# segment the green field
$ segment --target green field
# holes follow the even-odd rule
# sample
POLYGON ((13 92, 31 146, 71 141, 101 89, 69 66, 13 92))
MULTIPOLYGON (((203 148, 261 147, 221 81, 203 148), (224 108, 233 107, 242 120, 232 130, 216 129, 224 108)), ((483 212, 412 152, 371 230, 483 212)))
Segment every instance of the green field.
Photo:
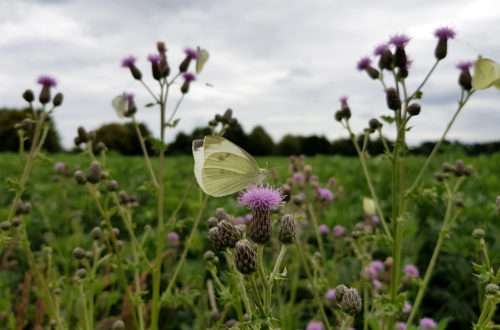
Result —
MULTIPOLYGON (((459 154, 447 153, 447 157, 437 156, 425 177, 419 197, 411 206, 413 216, 404 225, 403 263, 415 263, 423 274, 429 261, 445 208, 441 200, 442 186, 437 184, 432 175, 444 161, 454 162, 457 158, 472 165, 476 171, 462 186, 461 196, 465 202, 465 209, 444 245, 421 309, 423 315, 431 315, 436 319, 450 318, 453 326, 467 328, 478 314, 478 284, 474 277, 471 262, 478 259, 477 242, 470 236, 474 228, 484 228, 492 264, 496 264, 500 259, 500 242, 496 239, 500 234, 499 216, 495 204, 496 197, 500 192, 500 154, 470 158, 459 154)), ((63 275, 70 278, 77 263, 66 262, 77 245, 88 249, 92 241, 88 233, 94 226, 98 226, 101 220, 90 197, 82 186, 77 185, 71 177, 58 176, 53 168, 55 161, 70 164, 70 173, 79 168, 87 169, 90 161, 83 155, 54 154, 48 156, 50 161, 40 160, 33 169, 23 200, 33 203, 33 212, 24 219, 33 250, 37 251, 50 244, 55 253, 54 262, 63 275)), ((317 222, 330 226, 341 224, 350 230, 363 218, 362 198, 369 195, 359 161, 354 158, 315 156, 306 160, 313 168, 313 173, 323 182, 334 176, 344 192, 317 222)), ((156 198, 145 189, 139 189, 150 179, 142 157, 126 157, 112 154, 107 157, 105 165, 111 178, 118 181, 121 189, 138 196, 139 204, 132 219, 139 237, 144 232, 145 226, 156 222, 156 198)), ((200 234, 196 236, 185 265, 181 270, 179 287, 201 290, 205 271, 202 255, 205 250, 210 249, 205 221, 217 208, 222 207, 232 215, 245 215, 248 211, 237 204, 235 196, 224 198, 210 198, 200 225, 200 234)), ((167 215, 171 213, 192 182, 193 161, 191 157, 178 156, 166 158, 165 175, 165 205, 167 215)), ((0 310, 7 310, 17 288, 23 279, 23 273, 27 266, 20 252, 15 251, 12 257, 19 263, 2 271, 0 278, 0 310)), ((384 210, 390 213, 390 170, 388 161, 380 157, 369 160, 369 167, 384 210)), ((200 205, 200 193, 195 183, 178 215, 175 229, 183 239, 189 232, 193 217, 200 205)), ((19 160, 17 154, 1 154, 0 161, 2 182, 19 175, 19 160)), ((261 166, 276 168, 281 184, 289 177, 287 157, 262 157, 257 159, 261 166)), ((347 263, 336 265, 334 278, 340 282, 350 282, 354 272, 359 272, 360 265, 348 259, 347 263)), ((192 311, 180 308, 175 323, 168 327, 192 327, 192 311)), ((7 218, 13 194, 4 188, 0 198, 0 219, 7 218)), ((409 178, 416 174, 425 158, 411 157, 406 160, 409 178)), ((154 235, 149 235, 145 242, 146 251, 153 256, 154 250, 152 242, 154 235)), ((113 217, 114 225, 121 229, 120 239, 128 239, 119 219, 113 217)), ((391 252, 381 249, 375 253, 383 260, 391 252)), ((306 322, 309 313, 306 307, 299 315, 306 322)), ((165 272, 170 273, 172 264, 167 264, 165 272)), ((325 289, 338 283, 324 283, 325 289)))

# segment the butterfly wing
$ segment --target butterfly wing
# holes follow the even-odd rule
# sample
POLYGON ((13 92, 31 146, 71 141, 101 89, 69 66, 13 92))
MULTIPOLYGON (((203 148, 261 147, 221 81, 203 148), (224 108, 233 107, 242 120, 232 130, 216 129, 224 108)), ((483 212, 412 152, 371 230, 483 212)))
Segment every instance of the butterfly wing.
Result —
POLYGON ((239 191, 255 183, 259 180, 259 169, 255 162, 252 158, 243 157, 235 153, 227 152, 213 152, 206 158, 202 168, 202 189, 208 194, 215 197, 219 197, 231 194, 239 191))
POLYGON ((479 57, 474 66, 474 75, 472 78, 472 87, 477 90, 486 89, 494 85, 495 87, 500 88, 500 64, 497 63, 489 59, 479 57))
POLYGON ((192 145, 192 149, 194 160, 194 171, 195 177, 199 185, 202 189, 204 192, 205 190, 202 184, 202 171, 204 160, 204 140, 197 139, 199 140, 193 140, 192 145))
POLYGON ((128 106, 127 101, 123 96, 124 95, 117 95, 112 101, 112 106, 120 119, 125 117, 124 114, 126 113, 127 109, 128 106))

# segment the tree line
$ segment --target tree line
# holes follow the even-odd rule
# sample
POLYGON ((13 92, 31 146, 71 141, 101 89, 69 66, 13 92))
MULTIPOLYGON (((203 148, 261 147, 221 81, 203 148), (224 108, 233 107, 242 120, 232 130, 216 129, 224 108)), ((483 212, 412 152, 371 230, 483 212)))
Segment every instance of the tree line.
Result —
MULTIPOLYGON (((305 136, 288 134, 283 137, 279 141, 275 142, 262 126, 255 126, 248 135, 238 123, 236 126, 228 128, 224 136, 253 155, 281 155, 286 156, 295 154, 315 155, 319 154, 328 155, 357 156, 356 151, 351 140, 347 137, 334 140, 330 140, 323 135, 313 135, 305 136)), ((142 153, 135 129, 132 123, 110 123, 101 125, 96 131, 97 140, 103 142, 109 150, 113 150, 125 155, 138 155, 142 153)), ((16 131, 19 127, 19 123, 25 118, 30 118, 30 111, 24 110, 0 109, 0 152, 7 151, 17 152, 19 148, 19 139, 16 131)), ((168 144, 167 154, 174 155, 191 154, 191 144, 194 139, 201 139, 205 136, 211 134, 210 126, 195 128, 191 133, 179 132, 173 141, 168 144)), ((446 141, 447 149, 451 148, 472 156, 483 154, 491 154, 500 151, 500 141, 466 144, 456 141, 452 142, 446 141)), ((63 151, 56 128, 52 124, 44 148, 50 152, 58 152, 63 151)), ((417 146, 411 147, 409 152, 416 155, 426 155, 430 153, 436 141, 426 141, 417 146)), ((372 138, 368 140, 366 150, 372 155, 384 154, 384 147, 381 140, 372 138)), ((144 137, 150 136, 150 131, 144 123, 140 123, 139 127, 144 137)), ((151 144, 146 140, 146 145, 150 152, 154 154, 151 144)), ((361 145, 365 136, 361 135, 356 138, 361 145)), ((25 148, 29 146, 29 141, 27 141, 25 148)), ((387 140, 388 145, 391 145, 391 141, 387 140)), ((76 146, 73 150, 77 150, 76 146)))

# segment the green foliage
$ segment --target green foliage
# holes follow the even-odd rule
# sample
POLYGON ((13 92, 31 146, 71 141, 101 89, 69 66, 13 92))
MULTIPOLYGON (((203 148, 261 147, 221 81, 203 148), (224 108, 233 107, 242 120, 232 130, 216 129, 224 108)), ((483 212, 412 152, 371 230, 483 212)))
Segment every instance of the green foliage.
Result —
MULTIPOLYGON (((103 142, 109 150, 113 150, 125 155, 142 155, 142 150, 133 123, 120 124, 116 123, 111 123, 109 124, 105 124, 98 128, 96 132, 97 136, 97 141, 103 142)), ((146 139, 150 136, 149 130, 145 124, 139 123, 138 125, 142 135, 146 139)), ((152 151, 152 141, 146 140, 146 146, 149 151, 152 151)))

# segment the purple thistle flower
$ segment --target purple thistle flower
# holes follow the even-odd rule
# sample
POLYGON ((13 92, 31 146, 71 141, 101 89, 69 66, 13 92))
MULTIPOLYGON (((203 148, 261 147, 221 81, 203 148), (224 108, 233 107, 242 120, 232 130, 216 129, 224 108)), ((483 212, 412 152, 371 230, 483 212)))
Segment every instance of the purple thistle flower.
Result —
POLYGON ((374 50, 374 55, 377 56, 381 56, 389 47, 389 45, 385 43, 377 46, 374 50))
POLYGON ((329 290, 328 290, 325 296, 328 300, 333 301, 337 300, 336 299, 335 294, 335 289, 331 289, 329 290))
POLYGON ((457 69, 461 70, 462 71, 469 71, 469 69, 473 66, 474 62, 470 61, 461 61, 456 65, 457 69))
POLYGON ((406 324, 403 322, 397 322, 396 325, 396 329, 399 330, 406 330, 406 324))
POLYGON ((404 48, 409 41, 410 39, 407 35, 403 34, 398 34, 400 35, 395 35, 390 38, 389 43, 393 45, 397 48, 404 48))
POLYGON ((432 318, 429 318, 425 317, 427 318, 422 318, 420 321, 420 326, 424 328, 425 329, 437 328, 437 324, 436 323, 432 318))
POLYGON ((375 289, 376 290, 378 291, 382 286, 382 284, 379 280, 375 279, 372 282, 375 289))
POLYGON ((316 188, 316 193, 319 199, 322 200, 333 200, 333 194, 329 189, 325 188, 318 188, 317 190, 316 188))
POLYGON ((302 173, 298 172, 293 174, 293 181, 297 182, 298 183, 304 182, 305 180, 304 175, 302 173))
POLYGON ((375 278, 379 275, 377 274, 384 269, 384 265, 381 261, 377 260, 373 261, 365 268, 365 273, 371 278, 375 278))
POLYGON ((185 80, 185 81, 189 81, 190 82, 196 80, 196 76, 192 73, 186 72, 188 73, 183 73, 182 76, 185 80))
POLYGON ((417 267, 411 264, 407 264, 404 269, 405 276, 406 275, 411 276, 417 278, 419 277, 419 271, 417 267))
POLYGON ((324 330, 323 324, 320 322, 310 322, 307 326, 306 330, 324 330))
POLYGON ((375 215, 374 215, 370 217, 370 221, 375 224, 378 224, 380 221, 379 217, 375 215))
POLYGON ((339 225, 335 225, 333 229, 333 233, 336 238, 338 238, 342 236, 346 233, 346 229, 343 226, 339 225))
POLYGON ((66 166, 65 164, 61 162, 57 162, 56 164, 55 162, 54 169, 58 171, 62 171, 65 170, 66 166))
POLYGON ((344 107, 347 106, 347 102, 348 98, 347 96, 344 96, 340 97, 339 101, 340 101, 342 106, 344 107))
POLYGON ((131 67, 135 64, 136 58, 134 56, 130 56, 122 60, 122 67, 130 68, 131 67))
POLYGON ((357 69, 360 71, 361 71, 367 68, 371 63, 371 59, 368 57, 364 57, 358 61, 357 65, 357 69))
POLYGON ((179 235, 175 232, 170 232, 167 236, 168 241, 171 242, 178 242, 179 240, 179 235))
POLYGON ((304 202, 306 199, 306 197, 304 193, 300 193, 296 195, 295 194, 294 200, 300 202, 304 202))
POLYGON ((243 224, 245 223, 245 219, 243 217, 239 216, 240 217, 236 217, 234 220, 234 223, 237 224, 243 224))
POLYGON ((253 216, 251 215, 253 214, 248 213, 250 214, 246 214, 245 217, 245 222, 247 223, 251 222, 253 216))
POLYGON ((436 29, 434 33, 435 36, 440 39, 446 39, 446 40, 450 39, 454 39, 456 35, 456 32, 452 29, 448 27, 442 27, 437 29, 436 29))
POLYGON ((329 233, 329 229, 327 225, 321 224, 318 228, 319 233, 325 235, 329 233))
POLYGON ((47 75, 43 75, 38 78, 37 82, 42 85, 46 87, 55 87, 57 84, 56 80, 53 78, 47 75))
POLYGON ((407 314, 411 312, 412 309, 412 305, 407 301, 404 302, 403 313, 407 314))
POLYGON ((134 94, 132 93, 128 93, 124 92, 122 97, 124 97, 122 98, 128 101, 132 101, 134 98, 134 94))
POLYGON ((158 63, 160 62, 162 58, 160 54, 152 54, 148 55, 147 59, 152 63, 158 63))
POLYGON ((283 205, 283 195, 281 189, 273 187, 269 185, 266 186, 260 185, 250 187, 238 197, 238 201, 241 206, 248 206, 249 209, 256 210, 271 210, 283 205))
POLYGON ((197 60, 199 58, 199 54, 197 50, 189 48, 186 48, 184 51, 187 57, 197 60))
POLYGON ((406 67, 405 65, 406 70, 409 70, 414 61, 409 57, 407 55, 406 67))

